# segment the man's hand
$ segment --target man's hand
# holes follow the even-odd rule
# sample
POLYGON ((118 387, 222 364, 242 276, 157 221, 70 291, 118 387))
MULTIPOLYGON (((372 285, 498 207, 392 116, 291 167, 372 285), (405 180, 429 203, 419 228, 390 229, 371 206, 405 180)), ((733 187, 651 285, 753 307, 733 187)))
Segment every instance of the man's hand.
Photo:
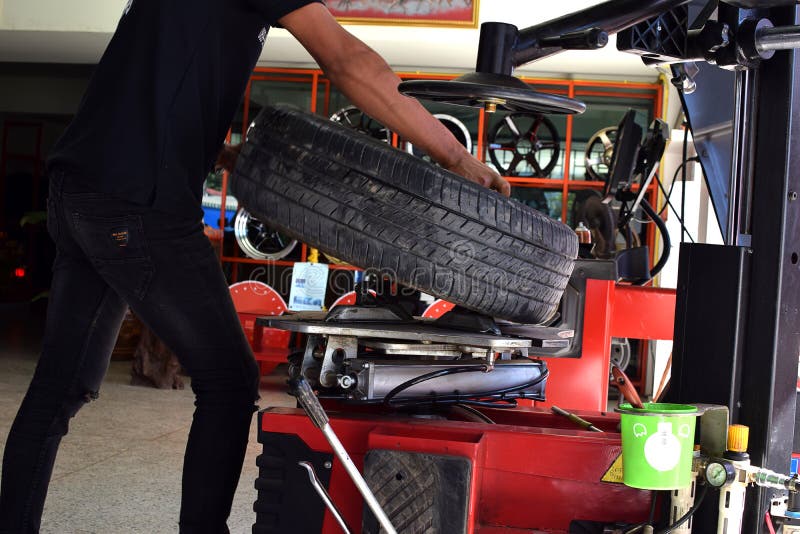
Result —
POLYGON ((215 165, 215 170, 223 169, 228 172, 233 172, 241 149, 242 144, 232 145, 225 144, 219 153, 215 165))
POLYGON ((497 173, 489 167, 466 152, 464 152, 462 156, 454 163, 445 167, 449 170, 466 178, 471 181, 492 189, 507 197, 511 195, 511 187, 509 183, 497 173))

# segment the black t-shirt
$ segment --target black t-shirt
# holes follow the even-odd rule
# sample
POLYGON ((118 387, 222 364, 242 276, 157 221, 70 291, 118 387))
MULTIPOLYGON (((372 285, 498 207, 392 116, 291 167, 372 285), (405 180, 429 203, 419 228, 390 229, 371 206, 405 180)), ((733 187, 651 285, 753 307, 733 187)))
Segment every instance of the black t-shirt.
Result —
POLYGON ((281 17, 315 0, 129 0, 115 33, 94 73, 76 116, 50 154, 47 167, 62 166, 73 170, 77 186, 153 207, 158 210, 199 217, 203 179, 212 168, 241 100, 251 73, 262 50, 269 26, 275 26, 281 17))

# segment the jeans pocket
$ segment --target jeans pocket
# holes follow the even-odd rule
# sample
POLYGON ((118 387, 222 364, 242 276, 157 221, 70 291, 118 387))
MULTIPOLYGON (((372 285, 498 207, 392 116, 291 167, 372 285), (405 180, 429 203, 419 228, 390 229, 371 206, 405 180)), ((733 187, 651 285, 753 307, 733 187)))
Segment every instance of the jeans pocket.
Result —
POLYGON ((145 298, 155 271, 149 252, 147 240, 142 225, 141 217, 137 215, 128 215, 112 217, 98 217, 75 211, 72 215, 76 236, 82 248, 97 271, 110 286, 121 296, 127 299, 132 297, 141 300, 145 298))

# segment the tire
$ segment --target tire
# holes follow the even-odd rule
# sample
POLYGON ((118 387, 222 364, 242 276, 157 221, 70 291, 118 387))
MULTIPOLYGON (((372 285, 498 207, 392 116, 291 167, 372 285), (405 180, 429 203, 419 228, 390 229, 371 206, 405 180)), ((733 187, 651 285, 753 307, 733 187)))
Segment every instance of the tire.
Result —
POLYGON ((524 323, 541 323, 554 315, 569 278, 578 250, 577 236, 569 227, 517 202, 417 158, 327 120, 290 107, 265 108, 256 119, 241 152, 231 183, 232 191, 247 209, 284 233, 358 267, 389 272, 400 283, 485 314, 524 323))

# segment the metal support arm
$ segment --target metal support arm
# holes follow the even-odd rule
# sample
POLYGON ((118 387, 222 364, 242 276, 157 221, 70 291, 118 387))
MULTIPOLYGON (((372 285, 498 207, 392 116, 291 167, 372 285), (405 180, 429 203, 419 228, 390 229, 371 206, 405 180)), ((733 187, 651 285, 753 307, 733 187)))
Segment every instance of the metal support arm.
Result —
MULTIPOLYGON (((609 35, 623 30, 655 16, 690 2, 690 0, 612 0, 598 5, 520 30, 510 58, 512 65, 516 67, 560 52, 565 48, 549 45, 551 39, 591 30, 601 30, 609 35)), ((494 74, 510 74, 510 72, 497 72, 494 74)), ((481 42, 485 28, 481 28, 481 42)))

